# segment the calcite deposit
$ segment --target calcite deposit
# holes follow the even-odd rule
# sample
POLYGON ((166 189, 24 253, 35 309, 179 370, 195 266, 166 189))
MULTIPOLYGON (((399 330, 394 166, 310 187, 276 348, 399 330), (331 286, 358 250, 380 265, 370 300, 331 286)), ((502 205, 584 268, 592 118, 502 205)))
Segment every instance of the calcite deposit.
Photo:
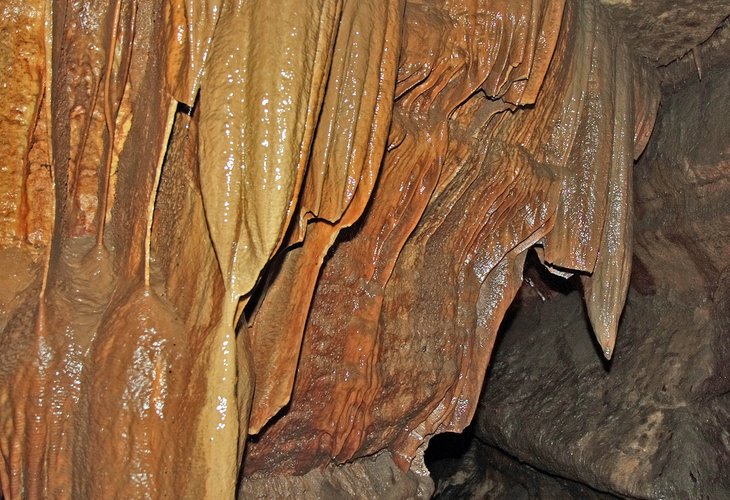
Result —
MULTIPOLYGON (((476 447, 485 442, 544 471, 626 498, 728 498, 730 492, 730 337, 730 144, 726 139, 730 134, 730 73, 724 65, 705 72, 702 82, 692 77, 680 90, 665 93, 652 142, 636 166, 636 211, 634 262, 630 291, 613 360, 605 367, 595 355, 578 292, 545 294, 545 302, 524 287, 519 305, 494 354, 490 373, 473 425, 476 447)), ((452 498, 471 498, 479 488, 488 486, 487 475, 467 466, 475 474, 470 486, 462 479, 468 474, 453 475, 452 498)), ((567 498, 566 492, 544 498, 567 498)), ((486 450, 473 455, 496 455, 486 450)))
MULTIPOLYGON (((553 273, 581 273, 588 312, 605 357, 611 357, 631 269, 632 166, 651 134, 658 103, 656 80, 630 53, 597 3, 572 0, 505 1, 501 0, 292 0, 275 3, 234 0, 10 1, 0 8, 0 59, 8 69, 0 79, 0 280, 0 480, 5 498, 224 498, 277 490, 267 479, 356 460, 351 470, 367 469, 371 454, 378 469, 423 472, 421 453, 433 434, 461 430, 472 420, 499 324, 521 283, 526 251, 534 246, 553 273)), ((331 484, 345 484, 338 474, 312 474, 331 484)), ((427 491, 413 479, 413 491, 427 491)))

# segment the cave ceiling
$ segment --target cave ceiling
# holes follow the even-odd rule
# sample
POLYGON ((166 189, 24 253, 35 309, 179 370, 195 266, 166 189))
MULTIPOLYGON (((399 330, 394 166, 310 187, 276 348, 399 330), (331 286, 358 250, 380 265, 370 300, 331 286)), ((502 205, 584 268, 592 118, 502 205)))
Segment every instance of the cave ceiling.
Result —
POLYGON ((658 66, 664 66, 684 56, 694 48, 709 39, 717 29, 730 14, 730 3, 726 0, 600 0, 607 7, 613 20, 620 26, 626 41, 636 53, 646 58, 658 66))

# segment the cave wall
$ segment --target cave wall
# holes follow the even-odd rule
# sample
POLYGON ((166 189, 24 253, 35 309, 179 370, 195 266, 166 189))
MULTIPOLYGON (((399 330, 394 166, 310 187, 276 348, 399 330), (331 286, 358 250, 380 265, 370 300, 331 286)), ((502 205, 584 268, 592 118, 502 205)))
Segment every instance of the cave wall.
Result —
MULTIPOLYGON (((635 187, 634 266, 626 309, 623 316, 614 358, 603 365, 597 358, 578 292, 562 293, 542 284, 541 298, 527 285, 496 352, 476 419, 474 434, 482 441, 545 472, 583 483, 622 497, 649 498, 726 498, 730 493, 727 472, 730 468, 730 341, 728 337, 730 314, 728 270, 730 218, 730 125, 728 121, 730 77, 727 66, 718 65, 699 79, 695 75, 680 85, 665 88, 654 134, 634 171, 635 187)), ((453 487, 463 495, 484 486, 484 475, 453 487)), ((525 480, 513 472, 513 479, 502 480, 502 486, 525 480)))
POLYGON ((483 0, 370 2, 326 0, 282 2, 276 12, 263 2, 53 2, 21 1, 2 11, 0 58, 15 70, 3 77, 2 98, 13 105, 0 119, 3 169, 0 184, 0 260, 7 286, 0 299, 0 481, 6 498, 176 495, 221 498, 246 495, 303 487, 289 476, 310 477, 313 491, 334 491, 369 470, 405 480, 404 495, 429 493, 422 453, 432 435, 466 428, 474 414, 499 324, 521 284, 526 252, 537 244, 541 260, 555 273, 580 272, 586 306, 602 356, 611 357, 629 283, 633 238, 632 169, 653 129, 659 95, 654 72, 634 56, 598 3, 554 0, 520 3, 483 0), (318 474, 317 468, 345 464, 344 468, 318 474))

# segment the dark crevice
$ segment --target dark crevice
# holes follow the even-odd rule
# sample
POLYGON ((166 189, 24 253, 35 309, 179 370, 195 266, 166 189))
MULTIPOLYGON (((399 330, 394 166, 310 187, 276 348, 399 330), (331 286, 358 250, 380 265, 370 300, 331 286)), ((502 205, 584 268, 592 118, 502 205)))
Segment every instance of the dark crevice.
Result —
MULTIPOLYGON (((442 499, 483 498, 511 500, 517 499, 567 498, 572 499, 610 499, 618 497, 594 489, 587 485, 537 469, 505 452, 480 440, 475 429, 477 423, 473 423, 461 433, 443 433, 432 438, 425 454, 425 462, 430 472, 436 488, 433 498, 442 499)), ((502 322, 492 354, 493 358, 497 356, 505 339, 520 332, 511 331, 516 319, 534 313, 536 304, 575 293, 580 287, 580 280, 575 276, 567 279, 550 273, 542 264, 535 250, 530 250, 525 261, 523 284, 502 322)), ((487 375, 487 381, 492 372, 491 365, 487 375)), ((600 351, 595 355, 600 358, 600 351)))
POLYGON ((538 469, 497 448, 482 442, 470 426, 463 434, 449 433, 441 434, 432 439, 426 452, 426 462, 435 484, 435 492, 432 498, 442 500, 473 498, 484 498, 500 500, 554 499, 609 500, 621 497, 599 491, 588 485, 549 473, 538 469))

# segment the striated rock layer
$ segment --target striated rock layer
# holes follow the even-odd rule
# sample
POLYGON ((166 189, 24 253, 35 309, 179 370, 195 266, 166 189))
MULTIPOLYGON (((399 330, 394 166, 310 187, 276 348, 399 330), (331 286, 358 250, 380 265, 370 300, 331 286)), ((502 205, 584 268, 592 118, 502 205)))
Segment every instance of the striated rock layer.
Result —
POLYGON ((304 474, 320 466, 359 459, 344 473, 309 473, 304 480, 354 491, 351 481, 363 471, 411 470, 412 494, 427 495, 420 454, 432 434, 463 429, 472 419, 499 323, 521 283, 526 250, 537 244, 543 261, 556 273, 581 272, 588 312, 604 355, 611 357, 631 267, 632 167, 650 135, 659 98, 653 76, 631 57, 600 8, 591 2, 470 0, 428 1, 291 0, 277 3, 210 0, 71 2, 30 1, 12 3, 0 11, 0 60, 13 70, 3 76, 0 94, 10 106, 0 116, 0 274, 0 480, 5 498, 150 497, 232 498, 243 467, 242 495, 277 494, 269 475, 304 474))
MULTIPOLYGON (((587 301, 599 339, 609 357, 626 290, 630 251, 630 175, 633 158, 645 146, 658 96, 636 70, 594 6, 568 4, 552 62, 534 109, 508 110, 505 100, 497 101, 482 92, 465 92, 448 122, 448 145, 445 152, 433 157, 400 156, 399 148, 408 147, 408 136, 384 158, 385 173, 392 162, 416 161, 416 171, 393 170, 404 177, 395 193, 376 190, 372 205, 357 229, 336 247, 321 274, 308 320, 291 406, 249 448, 244 472, 300 473, 315 465, 367 455, 387 447, 405 466, 432 433, 462 430, 471 420, 499 323, 521 282, 525 250, 541 242, 546 259, 557 266, 594 273, 586 277, 587 301), (425 191, 428 196, 407 239, 398 232, 413 216, 425 191), (329 398, 312 398, 311 394, 329 394, 329 398)), ((409 45, 409 17, 424 14, 406 9, 405 47, 409 45)), ((395 125, 400 107, 410 102, 407 93, 396 104, 395 125)))

